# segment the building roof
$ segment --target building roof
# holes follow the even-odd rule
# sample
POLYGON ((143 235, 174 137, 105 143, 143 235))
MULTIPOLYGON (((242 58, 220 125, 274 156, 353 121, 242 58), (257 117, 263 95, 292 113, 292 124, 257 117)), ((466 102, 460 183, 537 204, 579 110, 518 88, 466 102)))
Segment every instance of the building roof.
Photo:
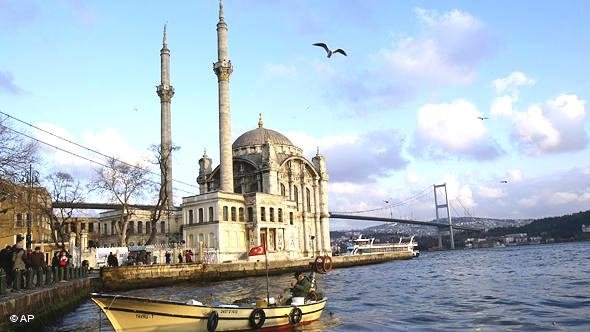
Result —
POLYGON ((280 133, 276 131, 269 129, 263 127, 263 123, 261 115, 260 115, 258 123, 258 128, 248 131, 243 134, 236 139, 232 145, 232 149, 241 147, 261 145, 265 144, 267 141, 275 145, 288 145, 293 146, 293 144, 287 137, 280 133))

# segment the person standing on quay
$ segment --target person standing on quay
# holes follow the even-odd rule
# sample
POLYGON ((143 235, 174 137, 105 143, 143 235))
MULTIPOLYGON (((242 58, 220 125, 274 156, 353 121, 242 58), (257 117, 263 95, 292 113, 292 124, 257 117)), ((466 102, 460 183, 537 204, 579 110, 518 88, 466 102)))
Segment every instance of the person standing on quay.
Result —
POLYGON ((171 256, 170 252, 166 251, 165 256, 165 260, 166 264, 170 264, 171 262, 171 256))

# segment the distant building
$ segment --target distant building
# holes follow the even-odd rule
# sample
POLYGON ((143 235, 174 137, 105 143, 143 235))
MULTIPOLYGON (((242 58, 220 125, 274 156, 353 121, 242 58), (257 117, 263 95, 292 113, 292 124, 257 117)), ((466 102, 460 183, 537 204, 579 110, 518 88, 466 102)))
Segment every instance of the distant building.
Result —
POLYGON ((0 180, 0 193, 2 200, 0 207, 0 246, 12 245, 16 243, 17 236, 20 235, 25 239, 27 231, 27 221, 30 220, 31 232, 31 240, 33 245, 51 242, 51 229, 48 215, 45 213, 47 204, 51 204, 51 199, 50 195, 46 189, 38 186, 30 187, 27 185, 15 184, 5 180, 0 180))

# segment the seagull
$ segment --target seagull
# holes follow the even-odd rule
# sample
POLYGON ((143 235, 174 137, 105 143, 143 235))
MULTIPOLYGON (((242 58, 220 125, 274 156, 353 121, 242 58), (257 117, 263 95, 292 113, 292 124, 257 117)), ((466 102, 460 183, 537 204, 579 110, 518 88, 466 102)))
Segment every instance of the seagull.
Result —
POLYGON ((506 180, 502 180, 499 182, 504 183, 508 183, 508 181, 506 180))
POLYGON ((344 50, 343 50, 339 48, 331 51, 325 43, 315 43, 312 45, 321 47, 325 49, 327 53, 327 57, 329 58, 335 53, 340 53, 344 55, 344 56, 348 56, 347 55, 344 50))
POLYGON ((478 116, 477 118, 481 120, 484 120, 489 118, 487 117, 482 117, 478 116))

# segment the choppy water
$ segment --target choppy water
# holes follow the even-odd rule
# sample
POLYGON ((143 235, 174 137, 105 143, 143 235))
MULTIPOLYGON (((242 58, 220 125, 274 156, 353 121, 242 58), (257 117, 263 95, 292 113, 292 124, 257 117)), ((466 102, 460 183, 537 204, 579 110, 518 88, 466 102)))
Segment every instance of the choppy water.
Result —
MULTIPOLYGON (((329 297, 328 305, 320 321, 305 327, 305 331, 519 331, 590 331, 590 242, 424 253, 417 259, 335 270, 318 280, 319 286, 329 297)), ((264 276, 209 284, 187 284, 124 292, 124 294, 185 301, 195 299, 205 302, 230 302, 234 299, 252 296, 266 296, 266 285, 264 276)), ((99 319, 99 309, 88 300, 45 331, 98 331, 101 322, 101 331, 112 331, 106 318, 99 319)), ((271 295, 277 296, 290 282, 290 274, 271 277, 271 295)))

